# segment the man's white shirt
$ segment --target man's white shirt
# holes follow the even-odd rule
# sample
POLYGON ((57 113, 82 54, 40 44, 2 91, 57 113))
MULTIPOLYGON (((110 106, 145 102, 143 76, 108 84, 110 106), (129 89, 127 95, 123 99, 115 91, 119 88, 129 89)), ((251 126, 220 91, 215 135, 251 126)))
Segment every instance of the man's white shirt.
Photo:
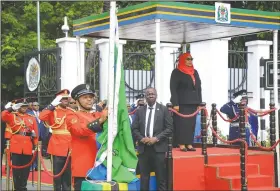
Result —
POLYGON ((156 102, 152 107, 153 108, 152 110, 148 108, 152 108, 148 105, 147 106, 146 114, 145 129, 145 135, 147 138, 147 131, 148 119, 150 111, 152 112, 151 120, 150 125, 150 130, 149 128, 150 132, 150 137, 153 137, 154 119, 156 107, 156 102))

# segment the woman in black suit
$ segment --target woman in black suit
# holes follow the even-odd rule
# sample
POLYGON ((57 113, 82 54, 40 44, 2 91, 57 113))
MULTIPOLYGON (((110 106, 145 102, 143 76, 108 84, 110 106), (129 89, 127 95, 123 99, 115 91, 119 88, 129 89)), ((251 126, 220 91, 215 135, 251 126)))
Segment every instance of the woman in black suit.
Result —
MULTIPOLYGON (((178 67, 172 71, 170 82, 171 100, 170 100, 174 107, 174 109, 178 111, 183 114, 190 114, 195 112, 202 101, 201 92, 201 81, 197 71, 193 68, 193 59, 190 53, 185 53, 181 55, 180 54, 178 67)), ((175 124, 174 133, 175 145, 179 145, 181 151, 195 151, 192 145, 193 144, 195 127, 196 121, 196 116, 189 118, 184 118, 174 114, 174 126, 175 124)))

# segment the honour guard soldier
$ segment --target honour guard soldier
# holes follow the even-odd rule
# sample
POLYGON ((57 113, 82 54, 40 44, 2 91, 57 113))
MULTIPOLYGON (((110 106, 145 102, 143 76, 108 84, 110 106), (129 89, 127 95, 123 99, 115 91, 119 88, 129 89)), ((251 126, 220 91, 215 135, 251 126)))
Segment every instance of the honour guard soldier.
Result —
MULTIPOLYGON (((145 96, 144 94, 140 94, 136 96, 136 99, 134 103, 132 104, 130 109, 129 112, 130 113, 134 112, 136 109, 140 107, 145 105, 145 101, 144 100, 145 96)), ((133 123, 134 117, 135 119, 135 114, 134 114, 132 115, 131 116, 131 120, 133 123)))
POLYGON ((74 112, 67 116, 67 127, 71 134, 72 138, 72 175, 74 182, 74 190, 76 191, 81 190, 82 181, 84 181, 87 174, 88 170, 94 166, 97 152, 97 148, 95 136, 95 133, 102 131, 102 125, 107 118, 107 109, 103 110, 102 113, 98 112, 93 112, 92 107, 94 103, 94 92, 90 89, 89 85, 84 84, 80 84, 73 89, 71 93, 71 97, 76 100, 78 107, 78 111, 74 112))
POLYGON ((134 103, 132 104, 129 112, 132 112, 140 106, 144 106, 145 104, 144 100, 145 96, 144 94, 140 94, 135 97, 136 99, 134 103))
MULTIPOLYGON (((70 133, 67 128, 65 120, 67 115, 74 111, 67 107, 69 100, 69 90, 65 89, 60 91, 55 94, 56 97, 49 106, 46 107, 39 115, 39 119, 43 121, 46 127, 52 129, 52 135, 49 141, 48 148, 48 153, 52 155, 53 159, 53 172, 55 175, 59 174, 62 170, 64 166, 67 159, 68 153, 71 149, 71 137, 70 133)), ((66 191, 71 190, 71 163, 69 162, 63 174, 59 177, 53 179, 54 185, 54 191, 66 191)))
MULTIPOLYGON (((36 120, 33 116, 27 114, 26 112, 28 108, 28 104, 22 99, 20 100, 16 100, 14 105, 8 105, 9 103, 6 106, 7 109, 2 112, 2 120, 6 122, 9 127, 10 133, 10 148, 12 164, 16 166, 23 166, 28 164, 32 160, 32 156, 37 146, 38 140, 37 136, 38 134, 38 129, 37 125, 36 120)), ((27 182, 29 175, 29 166, 25 168, 17 169, 13 168, 13 176, 14 186, 16 191, 21 190, 19 191, 27 190, 26 185, 27 187, 27 182)))
MULTIPOLYGON (((238 105, 242 102, 240 101, 245 101, 247 107, 248 100, 247 95, 247 91, 245 90, 241 90, 233 94, 235 98, 226 104, 221 107, 220 111, 228 116, 229 119, 234 119, 237 115, 238 117, 240 110, 238 105)), ((249 147, 251 145, 250 138, 250 128, 256 137, 257 137, 258 125, 258 120, 256 116, 250 115, 249 116, 249 123, 245 123, 246 131, 246 141, 249 147)), ((229 140, 234 140, 240 138, 239 118, 235 119, 237 120, 231 122, 230 124, 229 135, 229 140)), ((234 143, 235 145, 239 145, 238 141, 237 143, 234 143)))

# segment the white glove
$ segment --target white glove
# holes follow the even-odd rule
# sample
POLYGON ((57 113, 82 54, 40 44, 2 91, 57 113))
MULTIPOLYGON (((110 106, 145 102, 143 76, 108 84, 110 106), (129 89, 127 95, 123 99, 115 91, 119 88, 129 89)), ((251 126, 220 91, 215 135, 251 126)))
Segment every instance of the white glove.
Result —
POLYGON ((17 103, 19 104, 14 104, 12 107, 13 110, 15 111, 19 109, 23 104, 21 103, 17 103))
POLYGON ((59 94, 51 103, 52 106, 56 106, 60 104, 62 102, 60 102, 62 98, 61 94, 60 96, 59 94))
POLYGON ((137 99, 134 103, 134 107, 135 105, 137 108, 138 104, 138 101, 141 99, 137 99))
POLYGON ((11 107, 13 105, 11 104, 13 103, 9 102, 5 105, 5 109, 7 109, 11 107))
POLYGON ((240 103, 242 99, 242 96, 240 95, 238 96, 232 100, 234 103, 240 103))

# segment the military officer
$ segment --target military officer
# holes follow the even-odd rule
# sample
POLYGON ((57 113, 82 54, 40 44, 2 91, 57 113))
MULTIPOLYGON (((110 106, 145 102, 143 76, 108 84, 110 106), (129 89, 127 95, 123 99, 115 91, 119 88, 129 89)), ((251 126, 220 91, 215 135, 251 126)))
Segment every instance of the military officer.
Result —
MULTIPOLYGON (((53 172, 55 175, 60 173, 64 166, 67 159, 68 153, 71 149, 71 136, 69 131, 68 131, 65 119, 68 114, 74 112, 73 110, 68 108, 69 95, 70 91, 66 89, 60 91, 55 94, 55 98, 50 105, 45 108, 39 115, 39 119, 44 121, 45 126, 52 130, 52 135, 49 141, 48 148, 47 152, 52 155, 53 159, 53 172)), ((71 162, 69 162, 63 174, 59 177, 53 179, 54 185, 54 191, 64 191, 71 190, 71 162)))
POLYGON ((142 93, 140 94, 135 97, 136 99, 134 103, 132 104, 129 112, 132 112, 140 106, 144 106, 145 102, 144 101, 145 95, 142 93))
MULTIPOLYGON (((238 116, 240 111, 239 106, 239 105, 243 100, 246 104, 248 103, 247 92, 246 90, 241 90, 233 94, 234 98, 234 99, 229 102, 221 107, 220 111, 228 116, 229 119, 233 119, 237 116, 238 116)), ((250 133, 250 127, 256 138, 257 136, 258 124, 257 117, 253 115, 249 115, 249 124, 248 121, 245 125, 246 129, 246 141, 250 147, 251 144, 250 133)), ((231 122, 230 124, 229 135, 229 140, 233 140, 239 138, 240 138, 239 118, 235 119, 237 120, 231 122)), ((233 143, 236 145, 240 144, 237 142, 238 143, 233 143)))
POLYGON ((75 191, 81 190, 82 181, 84 181, 87 174, 88 170, 94 166, 97 150, 95 135, 96 132, 100 132, 102 129, 102 125, 107 118, 108 113, 106 109, 101 112, 95 112, 91 109, 94 103, 94 91, 90 89, 89 85, 85 84, 80 84, 73 89, 71 93, 71 97, 76 100, 78 107, 78 111, 72 113, 66 117, 67 127, 71 134, 72 138, 72 175, 74 182, 74 187, 75 191))
MULTIPOLYGON (((145 96, 144 94, 140 94, 136 96, 136 100, 135 101, 131 106, 129 112, 130 113, 134 112, 136 109, 140 107, 145 105, 145 96)), ((133 115, 130 115, 131 119, 132 123, 135 117, 135 114, 131 114, 133 115)))
MULTIPOLYGON (((19 100, 16 100, 14 106, 9 103, 6 106, 7 109, 2 112, 2 120, 8 124, 9 128, 9 132, 10 144, 10 150, 11 154, 12 164, 16 166, 23 166, 29 163, 32 159, 33 153, 37 146, 38 140, 37 136, 38 134, 38 129, 36 119, 32 116, 26 113, 29 104, 25 102, 23 98, 19 100)), ((21 191, 27 190, 26 185, 27 187, 27 182, 29 174, 29 170, 30 166, 25 168, 17 169, 13 168, 13 176, 14 186, 16 191, 20 190, 21 191)))

